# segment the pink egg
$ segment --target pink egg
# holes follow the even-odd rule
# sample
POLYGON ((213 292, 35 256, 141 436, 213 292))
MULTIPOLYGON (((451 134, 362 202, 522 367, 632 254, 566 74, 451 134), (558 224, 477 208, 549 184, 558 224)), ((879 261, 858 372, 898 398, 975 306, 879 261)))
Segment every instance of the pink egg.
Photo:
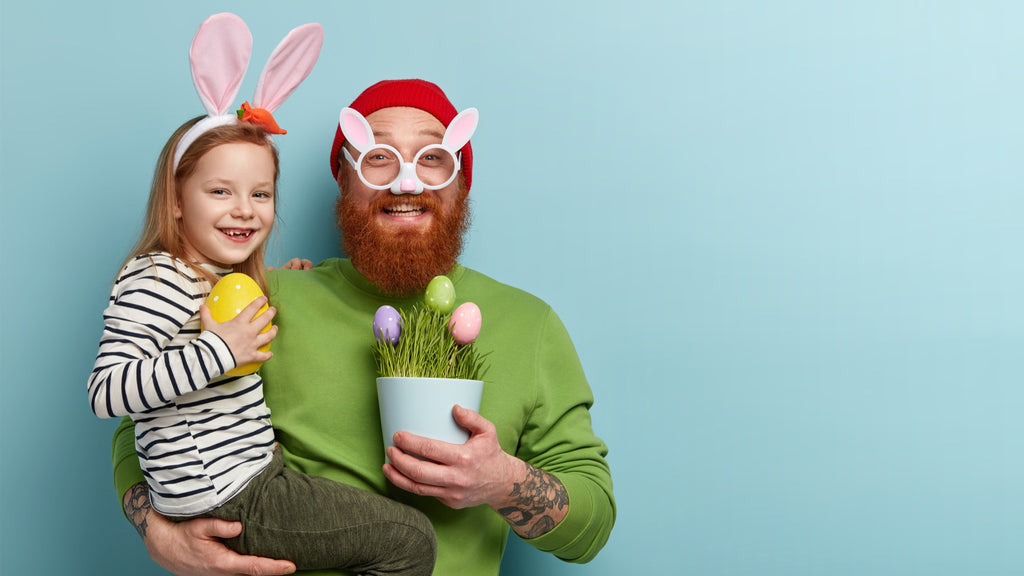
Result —
POLYGON ((464 345, 473 342, 479 334, 481 329, 482 317, 481 311, 477 305, 471 302, 466 302, 456 308, 452 315, 448 325, 449 330, 454 339, 457 344, 464 345))

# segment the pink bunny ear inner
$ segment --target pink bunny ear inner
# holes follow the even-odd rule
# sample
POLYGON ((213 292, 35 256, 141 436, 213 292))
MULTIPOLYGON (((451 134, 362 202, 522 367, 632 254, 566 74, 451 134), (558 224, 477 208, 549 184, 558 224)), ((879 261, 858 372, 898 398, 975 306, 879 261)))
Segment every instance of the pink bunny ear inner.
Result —
POLYGON ((441 143, 455 150, 459 150, 469 141, 476 129, 478 124, 479 116, 477 109, 473 108, 468 108, 457 115, 451 122, 447 128, 441 143))
POLYGON ((350 142, 358 151, 363 152, 374 145, 375 141, 372 130, 366 119, 357 111, 348 107, 346 107, 341 110, 339 123, 346 140, 350 142))
POLYGON ((323 30, 321 24, 309 23, 294 29, 279 43, 269 58, 259 78, 253 100, 253 107, 275 111, 309 74, 317 60, 321 50, 323 41, 323 30))
POLYGON ((219 13, 210 17, 201 25, 194 38, 190 50, 190 60, 194 84, 205 109, 210 116, 225 114, 231 107, 238 92, 247 68, 252 46, 252 37, 245 23, 236 15, 229 13, 219 13))

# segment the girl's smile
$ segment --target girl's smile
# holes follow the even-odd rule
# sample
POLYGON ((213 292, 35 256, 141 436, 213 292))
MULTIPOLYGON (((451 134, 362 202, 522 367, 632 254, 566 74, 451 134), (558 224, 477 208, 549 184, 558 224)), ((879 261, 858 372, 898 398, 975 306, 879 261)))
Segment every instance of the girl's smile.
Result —
POLYGON ((254 232, 253 230, 249 229, 222 229, 221 231, 230 238, 237 241, 243 242, 249 239, 254 232))

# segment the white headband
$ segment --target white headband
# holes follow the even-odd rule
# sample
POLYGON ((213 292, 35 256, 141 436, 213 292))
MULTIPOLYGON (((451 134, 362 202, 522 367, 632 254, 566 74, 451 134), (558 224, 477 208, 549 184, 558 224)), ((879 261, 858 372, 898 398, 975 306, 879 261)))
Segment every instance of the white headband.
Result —
POLYGON ((193 82, 208 116, 190 128, 181 138, 175 148, 173 167, 176 171, 183 155, 199 136, 211 129, 244 120, 261 124, 271 133, 286 133, 279 128, 271 115, 309 74, 318 58, 323 43, 323 30, 319 23, 310 23, 293 29, 278 45, 269 58, 258 80, 251 109, 246 102, 238 112, 230 111, 247 69, 252 47, 252 37, 246 24, 236 15, 229 13, 219 13, 208 18, 200 27, 193 40, 190 51, 190 59, 193 82))

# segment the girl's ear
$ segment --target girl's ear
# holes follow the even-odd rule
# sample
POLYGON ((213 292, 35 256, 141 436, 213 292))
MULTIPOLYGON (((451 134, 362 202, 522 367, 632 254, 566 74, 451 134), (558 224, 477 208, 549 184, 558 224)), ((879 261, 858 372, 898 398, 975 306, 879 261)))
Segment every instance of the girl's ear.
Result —
POLYGON ((375 142, 372 130, 367 121, 359 112, 349 107, 341 109, 339 123, 346 140, 352 144, 359 152, 363 152, 373 147, 375 142))
POLYGON ((477 109, 473 108, 468 108, 457 115, 451 122, 447 128, 441 144, 455 150, 460 150, 469 141, 476 129, 478 124, 479 116, 477 109))
POLYGON ((173 196, 171 211, 171 216, 176 220, 180 220, 183 216, 183 212, 181 206, 181 199, 180 195, 176 192, 172 192, 173 196))

